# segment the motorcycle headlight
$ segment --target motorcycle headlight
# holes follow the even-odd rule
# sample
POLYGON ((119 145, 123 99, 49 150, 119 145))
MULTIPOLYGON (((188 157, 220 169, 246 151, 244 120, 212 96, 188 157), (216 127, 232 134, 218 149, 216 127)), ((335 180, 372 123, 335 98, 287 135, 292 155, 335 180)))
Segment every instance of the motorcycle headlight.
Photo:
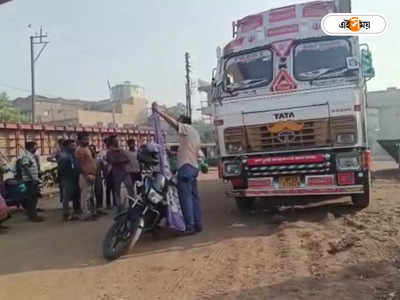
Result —
POLYGON ((156 191, 151 188, 148 195, 148 199, 153 203, 156 204, 162 201, 163 199, 162 195, 158 194, 156 191))
POLYGON ((143 186, 144 194, 147 195, 149 194, 150 190, 152 185, 151 178, 147 177, 145 177, 143 186))
POLYGON ((338 156, 337 159, 337 168, 339 171, 358 170, 360 169, 360 160, 358 156, 338 156))
POLYGON ((224 165, 224 175, 227 177, 238 176, 241 174, 242 170, 242 166, 240 161, 235 161, 231 162, 226 162, 224 165))
POLYGON ((336 135, 336 140, 337 144, 354 144, 355 142, 355 134, 353 133, 341 133, 336 135))

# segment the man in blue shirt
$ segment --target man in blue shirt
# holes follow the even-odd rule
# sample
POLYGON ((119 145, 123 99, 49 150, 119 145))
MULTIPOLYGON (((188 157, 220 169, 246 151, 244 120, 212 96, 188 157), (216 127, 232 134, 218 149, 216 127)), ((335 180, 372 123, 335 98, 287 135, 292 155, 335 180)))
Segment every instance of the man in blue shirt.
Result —
MULTIPOLYGON (((57 147, 55 151, 47 158, 47 161, 54 163, 57 163, 57 161, 62 151, 64 146, 63 146, 65 139, 63 138, 59 138, 57 142, 57 147)), ((63 201, 63 194, 61 181, 59 181, 60 199, 61 204, 63 201)), ((59 178, 59 173, 58 176, 59 178)))
POLYGON ((76 209, 76 205, 74 205, 74 212, 72 215, 70 212, 69 203, 75 201, 74 197, 77 195, 77 183, 78 173, 75 156, 75 141, 68 139, 63 142, 63 146, 62 150, 59 154, 57 159, 58 165, 58 170, 59 178, 62 188, 63 220, 68 221, 75 219, 77 214, 80 213, 76 209))

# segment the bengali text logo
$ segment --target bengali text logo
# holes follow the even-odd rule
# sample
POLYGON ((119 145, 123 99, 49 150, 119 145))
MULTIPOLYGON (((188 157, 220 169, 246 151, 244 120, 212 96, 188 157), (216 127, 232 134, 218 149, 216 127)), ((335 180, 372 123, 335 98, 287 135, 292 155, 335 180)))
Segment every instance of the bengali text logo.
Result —
POLYGON ((385 17, 381 15, 376 14, 360 15, 348 14, 332 13, 327 15, 322 19, 321 23, 321 27, 325 34, 330 35, 377 35, 382 34, 386 30, 387 26, 387 21, 385 17))

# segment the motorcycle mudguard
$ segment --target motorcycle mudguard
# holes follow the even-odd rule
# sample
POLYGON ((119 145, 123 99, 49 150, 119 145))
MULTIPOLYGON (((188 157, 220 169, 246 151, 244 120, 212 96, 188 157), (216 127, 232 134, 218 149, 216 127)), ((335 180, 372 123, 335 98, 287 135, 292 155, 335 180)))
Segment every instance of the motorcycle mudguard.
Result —
POLYGON ((123 218, 127 217, 128 213, 128 211, 124 211, 118 214, 114 217, 114 221, 116 221, 122 218, 123 218))
POLYGON ((127 212, 130 219, 135 220, 142 216, 145 208, 144 206, 139 206, 141 205, 130 208, 129 208, 127 212))

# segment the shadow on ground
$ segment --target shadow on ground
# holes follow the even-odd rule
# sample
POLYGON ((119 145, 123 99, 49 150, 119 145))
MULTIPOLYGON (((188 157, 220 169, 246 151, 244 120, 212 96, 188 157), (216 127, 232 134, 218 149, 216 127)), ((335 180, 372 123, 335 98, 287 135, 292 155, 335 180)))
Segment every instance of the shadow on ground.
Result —
POLYGON ((400 168, 395 168, 397 169, 388 169, 378 170, 372 173, 374 179, 383 179, 396 180, 400 180, 400 168))
POLYGON ((255 300, 265 299, 272 300, 276 300, 297 299, 301 300, 318 299, 360 299, 365 300, 374 299, 389 300, 400 299, 400 274, 398 270, 399 265, 386 262, 369 262, 362 264, 349 266, 324 278, 299 277, 273 285, 264 286, 251 289, 245 289, 213 295, 200 295, 198 299, 217 300, 226 299, 255 300))

